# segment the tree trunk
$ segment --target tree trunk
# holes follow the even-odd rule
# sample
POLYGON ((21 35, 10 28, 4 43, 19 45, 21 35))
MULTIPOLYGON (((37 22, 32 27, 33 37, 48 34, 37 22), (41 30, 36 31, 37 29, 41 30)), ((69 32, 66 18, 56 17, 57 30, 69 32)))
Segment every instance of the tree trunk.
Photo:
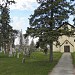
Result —
POLYGON ((15 48, 11 48, 13 49, 13 53, 14 57, 16 56, 16 52, 15 48))
POLYGON ((49 61, 52 62, 53 62, 53 43, 54 42, 50 43, 50 56, 49 61))
POLYGON ((21 57, 20 56, 21 49, 20 45, 18 49, 17 58, 21 57))
POLYGON ((3 50, 2 45, 1 47, 1 53, 3 50))
POLYGON ((12 57, 13 56, 12 51, 12 44, 10 44, 10 46, 9 57, 12 57))
POLYGON ((4 44, 4 54, 6 54, 6 44, 4 44))

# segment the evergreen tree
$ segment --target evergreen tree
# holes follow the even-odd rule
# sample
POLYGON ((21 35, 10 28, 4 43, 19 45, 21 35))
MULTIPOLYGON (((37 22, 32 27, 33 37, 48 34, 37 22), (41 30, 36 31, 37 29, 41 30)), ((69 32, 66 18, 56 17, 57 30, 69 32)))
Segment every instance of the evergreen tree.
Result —
POLYGON ((22 30, 17 32, 19 33, 19 47, 17 57, 18 59, 21 51, 22 51, 23 47, 23 39, 22 30))
POLYGON ((12 47, 15 48, 15 47, 14 43, 16 38, 17 38, 18 34, 18 30, 12 30, 12 37, 11 35, 12 39, 12 47))
POLYGON ((30 54, 35 51, 36 47, 35 49, 35 46, 33 38, 30 45, 30 50, 29 53, 30 51, 29 55, 30 54))
POLYGON ((29 45, 29 38, 28 35, 25 39, 25 50, 24 48, 26 55, 29 55, 29 50, 30 52, 29 45))
POLYGON ((23 38, 22 31, 21 29, 20 36, 20 49, 22 49, 23 43, 23 38))
POLYGON ((25 63, 25 56, 29 54, 29 45, 28 47, 29 42, 29 38, 27 36, 24 40, 23 54, 22 63, 25 63))
POLYGON ((0 30, 1 34, 0 32, 1 37, 0 35, 1 40, 0 43, 5 49, 5 53, 6 51, 6 46, 9 46, 7 45, 11 42, 12 30, 13 30, 11 26, 9 25, 10 21, 10 14, 9 16, 10 11, 8 5, 12 3, 16 3, 14 1, 10 1, 6 0, 7 1, 3 0, 1 1, 4 1, 3 4, 0 4, 0 13, 1 11, 0 18, 0 30))
POLYGON ((29 42, 29 37, 26 37, 25 40, 25 46, 28 46, 29 42))
POLYGON ((3 39, 4 47, 6 51, 6 44, 10 42, 9 39, 10 41, 11 32, 12 28, 9 24, 10 20, 9 9, 7 7, 3 7, 1 13, 1 24, 2 24, 1 28, 1 32, 3 39))
POLYGON ((56 26, 60 26, 64 22, 68 20, 70 14, 73 14, 73 10, 74 10, 72 3, 71 5, 70 2, 65 1, 67 0, 62 1, 64 0, 38 0, 41 1, 40 4, 40 6, 35 10, 33 15, 31 15, 29 20, 30 24, 30 26, 27 30, 27 34, 25 35, 29 35, 28 34, 32 36, 33 37, 39 37, 39 45, 40 43, 40 42, 44 42, 44 43, 49 45, 50 47, 50 62, 54 61, 53 60, 53 41, 57 41, 59 36, 59 32, 57 32, 56 27, 56 26))

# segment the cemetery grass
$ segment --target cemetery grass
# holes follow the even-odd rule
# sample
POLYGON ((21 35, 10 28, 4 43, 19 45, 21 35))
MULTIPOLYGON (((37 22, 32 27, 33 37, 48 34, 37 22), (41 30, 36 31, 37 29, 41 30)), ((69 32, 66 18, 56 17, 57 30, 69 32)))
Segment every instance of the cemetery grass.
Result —
POLYGON ((75 68, 75 52, 74 52, 72 53, 71 53, 74 66, 75 68))
POLYGON ((55 53, 54 54, 54 59, 53 63, 50 63, 49 60, 49 55, 50 54, 46 55, 42 52, 33 52, 31 56, 30 57, 26 57, 26 59, 25 63, 22 63, 22 55, 20 55, 20 58, 13 57, 9 57, 6 55, 2 55, 4 54, 0 53, 0 75, 48 75, 48 74, 57 63, 62 54, 62 53, 57 52, 55 53))

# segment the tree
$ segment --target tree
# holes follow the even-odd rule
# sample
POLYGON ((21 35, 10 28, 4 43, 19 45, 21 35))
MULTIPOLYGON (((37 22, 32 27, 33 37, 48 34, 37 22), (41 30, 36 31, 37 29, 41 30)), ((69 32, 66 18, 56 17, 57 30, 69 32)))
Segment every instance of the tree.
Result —
POLYGON ((49 45, 50 47, 50 62, 54 61, 53 60, 53 42, 58 40, 58 38, 60 34, 56 29, 56 25, 57 27, 60 26, 64 22, 68 20, 70 14, 73 14, 73 10, 74 10, 72 3, 71 5, 70 2, 65 1, 67 0, 62 1, 64 0, 38 0, 41 1, 40 4, 40 6, 35 10, 33 15, 31 15, 29 20, 30 26, 27 30, 27 34, 25 35, 29 35, 28 34, 32 36, 33 37, 39 37, 39 45, 40 47, 40 42, 44 42, 44 43, 49 45))
POLYGON ((3 4, 0 4, 0 13, 1 11, 0 18, 0 27, 1 37, 0 35, 1 41, 0 40, 1 47, 2 45, 5 49, 5 53, 6 51, 6 46, 8 46, 8 45, 11 41, 12 30, 13 30, 11 26, 9 25, 10 21, 10 14, 9 16, 10 11, 8 5, 13 4, 11 3, 15 3, 14 0, 12 1, 5 0, 7 1, 3 0, 1 1, 4 1, 3 4))
POLYGON ((26 54, 28 55, 29 53, 29 37, 26 37, 25 40, 25 49, 24 49, 26 54))
POLYGON ((15 42, 16 37, 17 39, 18 34, 18 30, 12 30, 11 38, 12 50, 14 57, 16 55, 15 44, 14 45, 15 42))
POLYGON ((12 39, 12 48, 16 47, 15 46, 14 44, 16 37, 17 39, 18 34, 18 30, 12 30, 12 37, 11 35, 12 39))
POLYGON ((19 47, 17 57, 18 59, 21 51, 22 51, 23 47, 23 39, 22 30, 20 31, 18 31, 19 37, 19 47))
POLYGON ((0 6, 6 7, 4 6, 8 7, 8 5, 15 3, 13 4, 17 3, 13 0, 1 0, 2 2, 1 4, 0 2, 0 6))
POLYGON ((23 38, 22 31, 21 29, 20 36, 20 47, 18 48, 22 49, 23 43, 23 38))
POLYGON ((41 49, 43 49, 45 54, 47 55, 48 50, 47 45, 48 44, 43 41, 39 41, 41 42, 39 44, 41 49))
POLYGON ((29 55, 31 55, 31 53, 35 51, 36 47, 35 49, 35 46, 33 38, 30 45, 29 55))
POLYGON ((27 37, 25 38, 24 39, 23 50, 23 54, 22 63, 25 63, 25 56, 28 55, 29 55, 29 44, 28 46, 29 42, 29 38, 27 37))
POLYGON ((9 24, 10 21, 9 10, 7 7, 3 7, 1 13, 1 24, 2 24, 1 28, 1 32, 3 39, 5 51, 6 51, 6 46, 5 48, 6 44, 7 42, 8 44, 10 37, 8 37, 12 35, 10 33, 12 29, 12 28, 9 24))

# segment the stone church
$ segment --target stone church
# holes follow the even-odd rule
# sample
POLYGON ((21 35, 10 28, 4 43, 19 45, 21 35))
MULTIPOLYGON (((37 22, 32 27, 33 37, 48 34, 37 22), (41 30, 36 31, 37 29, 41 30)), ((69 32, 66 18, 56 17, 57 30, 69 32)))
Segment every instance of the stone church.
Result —
MULTIPOLYGON (((75 35, 70 36, 64 35, 60 36, 59 35, 58 41, 60 44, 56 46, 56 42, 53 42, 53 51, 66 52, 74 52, 75 50, 75 35)), ((64 23, 59 27, 56 29, 64 29, 62 28, 67 27, 71 32, 71 30, 75 30, 75 26, 70 24, 66 22, 64 23)))

